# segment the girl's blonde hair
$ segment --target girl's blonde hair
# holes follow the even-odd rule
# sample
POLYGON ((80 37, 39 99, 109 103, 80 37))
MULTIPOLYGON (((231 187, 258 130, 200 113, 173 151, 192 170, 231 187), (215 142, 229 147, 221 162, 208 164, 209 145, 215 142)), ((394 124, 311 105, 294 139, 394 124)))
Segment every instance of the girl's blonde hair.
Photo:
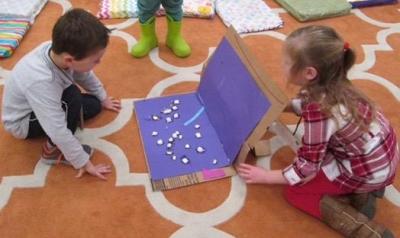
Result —
POLYGON ((353 118, 363 129, 367 129, 369 124, 375 117, 375 107, 374 103, 351 83, 346 74, 355 62, 355 53, 332 28, 325 26, 308 26, 298 29, 291 33, 286 40, 285 49, 293 64, 290 70, 290 75, 295 75, 307 67, 314 67, 317 72, 316 78, 305 85, 301 91, 306 91, 307 96, 301 95, 306 100, 310 102, 318 102, 321 106, 322 111, 328 116, 332 116, 332 107, 339 105, 344 105, 348 113, 341 112, 344 118, 353 118), (369 116, 364 116, 366 112, 369 116))

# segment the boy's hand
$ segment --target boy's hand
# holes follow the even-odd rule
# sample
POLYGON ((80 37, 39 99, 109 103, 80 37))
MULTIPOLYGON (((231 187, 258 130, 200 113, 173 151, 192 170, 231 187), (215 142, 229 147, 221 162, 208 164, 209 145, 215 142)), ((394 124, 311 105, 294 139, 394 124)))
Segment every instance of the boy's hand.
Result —
POLYGON ((75 176, 78 178, 82 177, 82 175, 86 172, 87 172, 91 175, 99 178, 104 180, 108 180, 107 179, 104 175, 104 174, 111 173, 111 166, 102 164, 94 165, 89 161, 88 162, 84 167, 80 168, 77 175, 75 176))
POLYGON ((101 102, 102 105, 105 109, 117 112, 121 109, 121 105, 120 100, 115 99, 111 97, 107 97, 104 101, 101 102))

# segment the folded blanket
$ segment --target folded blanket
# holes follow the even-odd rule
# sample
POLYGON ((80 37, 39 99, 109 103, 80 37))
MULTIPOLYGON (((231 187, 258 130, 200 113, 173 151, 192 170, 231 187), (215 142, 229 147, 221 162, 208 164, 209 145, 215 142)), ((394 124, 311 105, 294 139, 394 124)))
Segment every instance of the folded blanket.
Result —
MULTIPOLYGON (((182 10, 183 8, 183 15, 186 17, 210 18, 214 17, 215 13, 215 0, 184 0, 183 3, 182 10)), ((161 6, 159 12, 158 10, 157 15, 165 15, 165 9, 161 6)))
POLYGON ((0 3, 0 18, 10 17, 11 18, 21 18, 28 19, 33 22, 35 18, 40 12, 48 0, 1 0, 0 3))
MULTIPOLYGON (((102 19, 117 18, 134 18, 138 17, 138 13, 137 0, 102 0, 100 3, 100 10, 97 14, 98 17, 102 19)), ((184 0, 182 7, 184 16, 189 17, 210 18, 215 15, 215 11, 214 0, 184 0)), ((161 6, 159 11, 155 14, 160 15, 164 15, 166 10, 161 6)))
POLYGON ((263 31, 277 28, 282 27, 283 23, 281 19, 277 14, 273 13, 271 9, 266 5, 264 1, 260 0, 216 0, 216 10, 218 14, 222 19, 225 25, 230 26, 232 25, 238 33, 247 33, 252 32, 263 31))
POLYGON ((98 17, 103 19, 116 18, 128 18, 137 17, 138 15, 137 0, 102 0, 100 4, 100 10, 97 15, 98 17))
POLYGON ((348 1, 352 6, 354 8, 358 8, 372 6, 381 5, 390 4, 394 4, 398 2, 397 0, 348 0, 348 1))
POLYGON ((288 12, 298 20, 302 22, 307 21, 320 19, 337 16, 344 15, 350 13, 351 8, 352 6, 345 0, 276 0, 279 4, 283 6, 288 12))
POLYGON ((28 30, 30 26, 30 19, 19 19, 11 20, 8 18, 6 19, 0 19, 0 58, 4 58, 9 57, 13 54, 14 50, 19 46, 20 42, 25 34, 28 30))

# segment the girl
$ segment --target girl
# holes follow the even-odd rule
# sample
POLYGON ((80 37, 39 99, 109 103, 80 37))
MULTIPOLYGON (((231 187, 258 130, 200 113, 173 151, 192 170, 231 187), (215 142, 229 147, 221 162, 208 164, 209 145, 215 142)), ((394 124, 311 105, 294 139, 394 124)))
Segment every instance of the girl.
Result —
POLYGON ((289 35, 284 46, 284 70, 289 82, 302 87, 298 96, 289 106, 304 119, 304 133, 301 147, 297 152, 297 157, 293 163, 285 169, 266 171, 258 167, 240 163, 238 173, 247 183, 288 184, 285 190, 285 197, 292 205, 321 220, 346 237, 394 237, 392 232, 371 220, 374 213, 375 197, 383 197, 383 189, 393 181, 399 157, 399 153, 395 134, 388 121, 369 99, 353 86, 346 75, 355 62, 355 53, 332 28, 324 26, 309 26, 298 29, 289 35))
POLYGON ((140 39, 137 44, 132 47, 131 51, 131 55, 138 58, 145 56, 154 48, 158 45, 157 37, 155 31, 155 19, 154 15, 160 7, 160 2, 163 6, 167 14, 167 18, 168 30, 166 42, 167 47, 171 49, 176 56, 181 57, 188 57, 191 53, 191 49, 181 35, 181 28, 183 12, 182 7, 183 0, 138 0, 139 18, 141 29, 141 34, 140 39))

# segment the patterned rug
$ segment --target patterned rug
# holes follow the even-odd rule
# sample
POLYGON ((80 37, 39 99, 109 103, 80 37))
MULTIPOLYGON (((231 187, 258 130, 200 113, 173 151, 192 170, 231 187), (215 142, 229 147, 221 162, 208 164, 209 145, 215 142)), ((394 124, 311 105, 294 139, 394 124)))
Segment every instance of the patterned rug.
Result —
MULTIPOLYGON (((336 233, 320 222, 290 206, 283 198, 281 186, 246 185, 238 176, 164 192, 152 192, 132 101, 139 99, 192 91, 196 90, 203 64, 213 51, 225 33, 226 28, 219 17, 208 19, 184 18, 183 33, 193 50, 192 55, 185 59, 176 58, 165 46, 166 19, 160 16, 157 20, 157 31, 160 41, 160 46, 143 59, 134 59, 127 53, 139 36, 139 26, 136 19, 105 20, 105 24, 114 29, 107 52, 95 71, 104 84, 109 94, 121 99, 123 107, 120 113, 105 112, 87 123, 88 128, 78 134, 82 141, 96 148, 93 160, 97 163, 103 162, 113 165, 113 171, 105 182, 87 175, 79 179, 74 178, 76 171, 65 165, 50 167, 38 161, 44 139, 25 141, 15 139, 0 128, 0 237, 172 237, 176 238, 191 237, 341 237, 336 233)), ((357 62, 350 75, 355 84, 378 103, 391 121, 398 135, 400 135, 400 69, 400 4, 353 10, 349 15, 307 23, 333 26, 357 52, 357 62)), ((286 87, 282 79, 281 58, 282 42, 291 31, 306 24, 298 22, 272 0, 264 1, 284 20, 284 26, 280 30, 240 35, 273 80, 290 96, 294 94, 294 90, 286 87)), ((2 95, 4 80, 19 59, 42 42, 50 40, 52 27, 58 17, 71 6, 84 8, 93 13, 97 14, 99 1, 89 0, 51 0, 44 8, 12 57, 0 62, 0 95, 2 95)), ((379 200, 376 221, 384 224, 392 230, 396 236, 400 236, 400 175, 387 190, 384 199, 379 200)), ((267 169, 283 168, 291 162, 295 155, 278 137, 272 137, 273 144, 271 156, 248 160, 267 169)), ((292 129, 297 118, 283 114, 280 119, 292 129)))

